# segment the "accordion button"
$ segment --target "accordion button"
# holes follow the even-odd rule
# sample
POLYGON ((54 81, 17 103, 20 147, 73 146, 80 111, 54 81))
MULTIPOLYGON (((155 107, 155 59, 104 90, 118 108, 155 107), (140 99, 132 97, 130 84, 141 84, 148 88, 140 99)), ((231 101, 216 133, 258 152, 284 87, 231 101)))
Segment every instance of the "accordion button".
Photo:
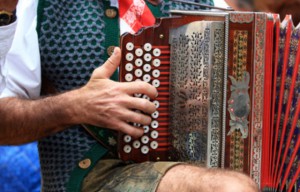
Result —
POLYGON ((130 145, 125 145, 123 149, 125 153, 130 153, 132 149, 130 145))
POLYGON ((141 142, 144 144, 147 144, 149 141, 149 137, 148 136, 144 136, 141 138, 141 142))
POLYGON ((159 114, 158 110, 157 112, 156 110, 153 114, 152 112, 152 116, 151 114, 152 118, 156 119, 157 117, 158 119, 159 114))
POLYGON ((141 124, 137 123, 133 123, 133 126, 136 127, 141 127, 141 124))
POLYGON ((131 71, 133 70, 133 65, 131 63, 127 63, 125 66, 126 71, 130 72, 131 71))
POLYGON ((137 140, 133 142, 133 147, 137 149, 138 147, 139 149, 141 145, 140 141, 137 140))
POLYGON ((145 96, 144 94, 142 98, 147 99, 145 100, 150 100, 150 97, 146 95, 145 96))
POLYGON ((141 57, 143 54, 143 50, 140 48, 136 49, 135 52, 136 56, 141 57))
POLYGON ((144 133, 148 133, 150 128, 148 127, 150 126, 144 126, 143 125, 144 133))
POLYGON ((152 63, 154 65, 152 66, 159 67, 161 63, 161 61, 160 60, 156 58, 157 59, 154 59, 152 63))
POLYGON ((148 84, 150 82, 151 78, 152 77, 148 74, 145 74, 143 77, 143 81, 147 82, 148 84))
POLYGON ((138 67, 141 67, 143 64, 143 60, 139 58, 138 57, 135 61, 135 65, 138 67))
POLYGON ((158 128, 159 123, 157 123, 159 122, 155 120, 151 122, 151 127, 155 129, 158 128))
POLYGON ((156 48, 153 50, 153 55, 157 57, 159 57, 161 53, 160 49, 156 48))
POLYGON ((147 146, 142 146, 141 151, 143 154, 147 154, 149 151, 149 147, 147 146))
POLYGON ((151 132, 151 138, 156 139, 158 138, 159 134, 158 132, 154 130, 154 131, 151 132))
POLYGON ((135 75, 136 77, 140 77, 144 74, 143 73, 141 69, 136 69, 135 71, 135 75))
POLYGON ((151 65, 150 64, 146 64, 143 66, 143 70, 146 72, 150 72, 151 70, 151 65))
POLYGON ((145 43, 147 44, 144 44, 144 50, 149 52, 150 50, 151 52, 152 46, 150 43, 145 43))
POLYGON ((130 42, 129 41, 126 45, 126 50, 131 51, 134 49, 134 44, 130 42))
POLYGON ((159 101, 156 100, 154 101, 153 102, 156 108, 158 108, 160 104, 159 105, 159 101))
POLYGON ((143 95, 139 93, 134 94, 135 97, 139 97, 139 98, 143 95))
POLYGON ((125 79, 127 82, 131 82, 133 79, 133 75, 128 73, 128 74, 125 75, 125 79))
POLYGON ((153 141, 150 143, 150 147, 153 149, 157 149, 158 147, 158 142, 157 141, 153 141))
POLYGON ((124 138, 124 142, 129 143, 131 140, 131 136, 127 135, 125 135, 124 138))
POLYGON ((155 71, 154 69, 152 73, 153 77, 158 78, 160 75, 160 71, 157 69, 155 69, 155 71))
POLYGON ((156 79, 152 81, 152 85, 156 88, 158 88, 160 84, 160 81, 156 79))
POLYGON ((127 53, 125 57, 127 61, 132 61, 134 57, 132 53, 127 53))
POLYGON ((147 53, 144 55, 144 60, 148 62, 151 61, 152 57, 151 54, 147 53))

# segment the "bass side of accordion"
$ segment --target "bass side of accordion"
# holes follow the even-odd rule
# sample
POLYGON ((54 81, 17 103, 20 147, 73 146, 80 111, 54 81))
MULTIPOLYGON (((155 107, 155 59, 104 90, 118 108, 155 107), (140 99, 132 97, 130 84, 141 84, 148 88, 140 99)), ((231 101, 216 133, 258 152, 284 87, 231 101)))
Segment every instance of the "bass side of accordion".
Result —
MULTIPOLYGON (((136 34, 126 34, 121 37, 122 58, 120 68, 120 81, 128 82, 141 80, 149 83, 156 87, 159 94, 154 102, 157 108, 156 112, 151 115, 153 120, 150 126, 134 125, 144 129, 144 134, 141 138, 135 139, 120 133, 119 138, 119 152, 120 158, 126 161, 142 162, 147 161, 183 161, 213 167, 229 168, 249 174, 265 191, 279 190, 298 191, 300 187, 299 170, 299 139, 300 129, 298 97, 300 90, 300 68, 298 68, 300 61, 299 41, 300 31, 299 27, 294 28, 289 15, 281 24, 278 15, 273 14, 245 12, 206 12, 174 11, 171 18, 159 18, 154 26, 145 28, 136 34)), ((135 96, 147 99, 149 97, 136 92, 135 96)))

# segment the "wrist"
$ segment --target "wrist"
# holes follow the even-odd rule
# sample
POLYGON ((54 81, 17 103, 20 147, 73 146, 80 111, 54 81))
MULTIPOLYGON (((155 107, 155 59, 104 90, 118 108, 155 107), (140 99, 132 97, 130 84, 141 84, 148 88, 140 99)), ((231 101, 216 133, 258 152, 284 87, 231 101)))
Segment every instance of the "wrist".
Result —
POLYGON ((69 124, 80 124, 85 123, 83 120, 81 112, 81 103, 82 103, 80 94, 78 90, 73 90, 62 94, 62 98, 61 98, 64 104, 64 108, 68 121, 69 124))

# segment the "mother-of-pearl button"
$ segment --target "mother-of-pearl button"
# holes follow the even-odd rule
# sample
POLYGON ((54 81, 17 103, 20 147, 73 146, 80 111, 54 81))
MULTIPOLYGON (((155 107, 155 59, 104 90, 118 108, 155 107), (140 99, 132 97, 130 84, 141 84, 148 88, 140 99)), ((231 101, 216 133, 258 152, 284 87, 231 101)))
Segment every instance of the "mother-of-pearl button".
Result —
POLYGON ((143 66, 143 70, 146 72, 150 72, 151 70, 151 65, 150 64, 146 64, 143 66))
POLYGON ((153 50, 153 55, 157 57, 160 56, 161 52, 160 49, 156 48, 153 50))
POLYGON ((142 136, 141 141, 143 144, 147 144, 149 141, 149 137, 147 136, 142 136))
POLYGON ((141 67, 143 64, 143 60, 139 58, 138 57, 135 61, 135 65, 138 67, 141 67))
POLYGON ((143 50, 140 48, 139 48, 135 50, 135 55, 139 57, 143 55, 143 50))
POLYGON ((129 72, 133 70, 133 65, 131 63, 127 63, 125 66, 125 70, 129 72))
POLYGON ((151 61, 152 57, 151 54, 147 53, 144 55, 144 60, 148 62, 151 61))
POLYGON ((145 125, 144 127, 143 125, 144 133, 148 133, 150 128, 148 127, 150 126, 145 125))
POLYGON ((144 50, 147 51, 151 51, 152 47, 153 46, 149 43, 145 43, 144 46, 144 50))
POLYGON ((131 141, 131 136, 127 135, 125 135, 124 138, 124 142, 128 143, 129 142, 131 141))
POLYGON ((151 114, 152 118, 156 119, 157 117, 158 119, 159 114, 158 110, 157 112, 156 110, 155 112, 151 114))
POLYGON ((136 77, 140 77, 144 74, 143 73, 141 69, 136 69, 135 72, 134 72, 136 77))
POLYGON ((127 61, 132 61, 134 57, 132 53, 127 53, 125 57, 127 61))
POLYGON ((129 73, 128 72, 125 76, 125 80, 128 82, 131 82, 133 79, 133 75, 129 73))
POLYGON ((152 63, 154 65, 152 66, 159 67, 161 63, 160 59, 156 59, 158 58, 154 59, 152 63))
POLYGON ((149 147, 147 146, 142 146, 141 151, 143 154, 147 154, 149 151, 149 147))
POLYGON ((156 100, 154 101, 153 102, 156 108, 158 108, 160 104, 159 105, 159 101, 156 100))
POLYGON ((125 145, 123 149, 125 153, 130 153, 132 149, 130 145, 125 145))
POLYGON ((160 75, 160 71, 157 69, 153 70, 152 73, 153 77, 158 78, 160 75))
POLYGON ((150 147, 153 149, 157 149, 158 147, 158 142, 157 141, 153 141, 150 143, 150 147))
POLYGON ((141 145, 140 141, 137 140, 133 142, 133 147, 135 148, 139 148, 141 145))
POLYGON ((151 78, 152 77, 148 74, 145 74, 143 77, 143 81, 147 82, 148 84, 150 82, 151 78))
POLYGON ((159 122, 155 120, 151 122, 151 127, 155 129, 158 128, 159 123, 157 123, 159 122))
POLYGON ((156 79, 152 81, 152 85, 156 88, 159 87, 160 83, 161 82, 157 79, 156 79))
POLYGON ((129 51, 132 51, 134 48, 134 44, 130 42, 129 41, 126 45, 126 49, 129 51))
POLYGON ((157 139, 159 135, 158 131, 155 130, 151 132, 151 136, 153 139, 157 139))

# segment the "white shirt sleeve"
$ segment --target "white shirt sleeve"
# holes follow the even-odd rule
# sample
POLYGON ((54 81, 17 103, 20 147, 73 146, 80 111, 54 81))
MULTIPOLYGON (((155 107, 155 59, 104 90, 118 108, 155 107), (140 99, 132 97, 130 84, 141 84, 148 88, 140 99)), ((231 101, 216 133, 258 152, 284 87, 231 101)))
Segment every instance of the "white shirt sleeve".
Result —
POLYGON ((4 42, 6 46, 0 48, 0 65, 0 98, 13 96, 17 96, 25 98, 36 98, 40 95, 41 79, 40 58, 37 33, 36 30, 37 8, 37 0, 19 0, 17 8, 17 21, 13 24, 5 27, 11 29, 6 31, 4 27, 0 27, 0 41, 2 41, 2 37, 6 34, 9 38, 13 38, 12 44, 9 52, 5 55, 10 46, 8 40, 4 42), (13 37, 13 26, 16 22, 16 29, 15 34, 13 37))
POLYGON ((6 56, 6 55, 11 47, 16 28, 17 22, 15 22, 11 24, 6 26, 0 27, 0 92, 2 92, 5 87, 5 81, 3 76, 4 70, 3 68, 6 56))

